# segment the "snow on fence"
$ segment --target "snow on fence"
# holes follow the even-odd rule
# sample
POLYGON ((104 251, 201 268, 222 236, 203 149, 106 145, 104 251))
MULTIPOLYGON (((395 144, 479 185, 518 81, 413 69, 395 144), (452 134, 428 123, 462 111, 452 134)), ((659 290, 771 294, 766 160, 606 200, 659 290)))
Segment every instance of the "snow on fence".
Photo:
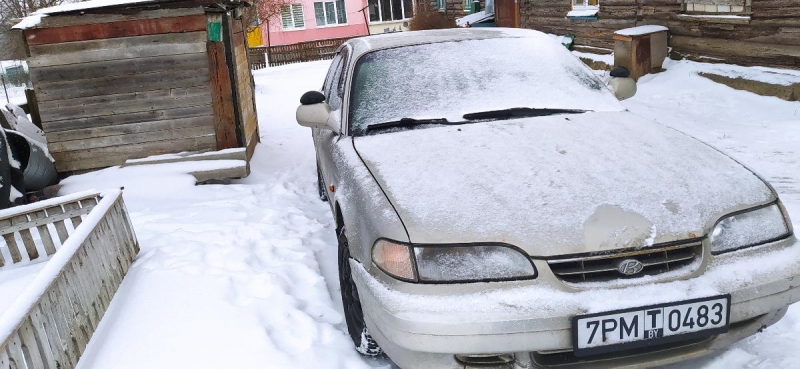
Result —
POLYGON ((260 69, 268 66, 277 66, 287 64, 323 60, 332 59, 336 51, 341 45, 352 37, 346 37, 342 38, 328 39, 303 42, 294 44, 265 47, 255 47, 249 48, 248 55, 251 69, 260 69))
POLYGON ((19 264, 48 261, 26 289, 0 318, 0 369, 74 369, 139 249, 133 229, 128 217, 120 191, 111 191, 101 194, 82 193, 0 211, 0 232, 5 240, 10 255, 3 269, 19 264))

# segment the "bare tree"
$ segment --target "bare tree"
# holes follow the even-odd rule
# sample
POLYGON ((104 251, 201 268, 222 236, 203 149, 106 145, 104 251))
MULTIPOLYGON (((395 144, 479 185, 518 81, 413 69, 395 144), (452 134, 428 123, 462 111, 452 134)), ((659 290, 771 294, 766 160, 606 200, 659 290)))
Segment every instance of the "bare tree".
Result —
MULTIPOLYGON (((269 28, 270 22, 276 21, 280 22, 279 17, 283 9, 290 4, 293 0, 257 0, 251 9, 254 9, 253 15, 257 17, 261 22, 266 24, 267 34, 267 46, 269 46, 269 28)), ((248 25, 252 24, 255 19, 254 17, 248 25)))
POLYGON ((22 18, 40 9, 57 5, 69 1, 61 0, 0 0, 0 22, 5 25, 13 21, 11 20, 22 18))
POLYGON ((16 22, 36 11, 40 9, 57 5, 67 2, 73 2, 76 0, 0 0, 0 52, 6 56, 5 59, 11 56, 18 58, 22 50, 22 40, 20 32, 13 32, 9 30, 16 22))

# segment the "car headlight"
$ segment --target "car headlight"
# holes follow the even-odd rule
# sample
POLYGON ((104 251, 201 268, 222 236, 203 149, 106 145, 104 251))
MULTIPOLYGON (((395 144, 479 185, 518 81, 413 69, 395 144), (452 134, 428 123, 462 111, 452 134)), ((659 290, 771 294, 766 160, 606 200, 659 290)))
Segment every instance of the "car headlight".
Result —
POLYGON ((780 208, 776 203, 768 206, 742 212, 724 217, 716 224, 711 234, 711 248, 712 254, 718 254, 733 251, 774 241, 787 237, 791 233, 786 220, 780 208))
POLYGON ((382 239, 373 245, 372 256, 373 261, 381 270, 398 279, 425 283, 501 281, 506 280, 531 279, 536 277, 536 269, 528 256, 516 248, 506 245, 409 245, 382 239))

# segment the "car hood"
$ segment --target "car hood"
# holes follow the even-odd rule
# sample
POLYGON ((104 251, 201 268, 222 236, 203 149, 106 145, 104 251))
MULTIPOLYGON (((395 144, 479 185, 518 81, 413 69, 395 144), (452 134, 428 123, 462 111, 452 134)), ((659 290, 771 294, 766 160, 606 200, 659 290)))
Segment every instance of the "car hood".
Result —
POLYGON ((732 159, 709 146, 680 132, 625 112, 615 112, 541 117, 411 130, 355 138, 355 147, 396 209, 414 243, 464 243, 501 242, 518 246, 533 256, 552 256, 646 246, 703 236, 718 218, 729 212, 774 200, 772 190, 753 173, 732 159))

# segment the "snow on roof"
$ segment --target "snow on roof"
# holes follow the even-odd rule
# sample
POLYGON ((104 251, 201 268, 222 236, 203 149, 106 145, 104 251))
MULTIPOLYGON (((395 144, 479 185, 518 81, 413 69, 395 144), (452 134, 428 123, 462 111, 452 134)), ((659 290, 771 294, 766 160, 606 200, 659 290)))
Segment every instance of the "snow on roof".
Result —
POLYGON ((492 13, 487 14, 486 10, 474 13, 461 18, 456 19, 456 23, 458 27, 465 27, 467 23, 472 24, 478 23, 489 19, 494 17, 494 14, 492 13))
POLYGON ((90 0, 81 2, 63 4, 38 10, 22 20, 22 21, 11 28, 16 29, 26 29, 35 27, 41 22, 41 18, 48 15, 69 12, 92 9, 121 5, 154 2, 158 0, 90 0))
POLYGON ((656 25, 644 25, 646 26, 641 26, 623 29, 615 32, 616 35, 631 36, 636 36, 659 32, 664 31, 668 31, 667 27, 656 25))
POLYGON ((36 26, 41 23, 41 18, 46 15, 33 14, 27 17, 26 17, 21 21, 12 27, 12 29, 18 29, 22 30, 32 28, 36 26))

